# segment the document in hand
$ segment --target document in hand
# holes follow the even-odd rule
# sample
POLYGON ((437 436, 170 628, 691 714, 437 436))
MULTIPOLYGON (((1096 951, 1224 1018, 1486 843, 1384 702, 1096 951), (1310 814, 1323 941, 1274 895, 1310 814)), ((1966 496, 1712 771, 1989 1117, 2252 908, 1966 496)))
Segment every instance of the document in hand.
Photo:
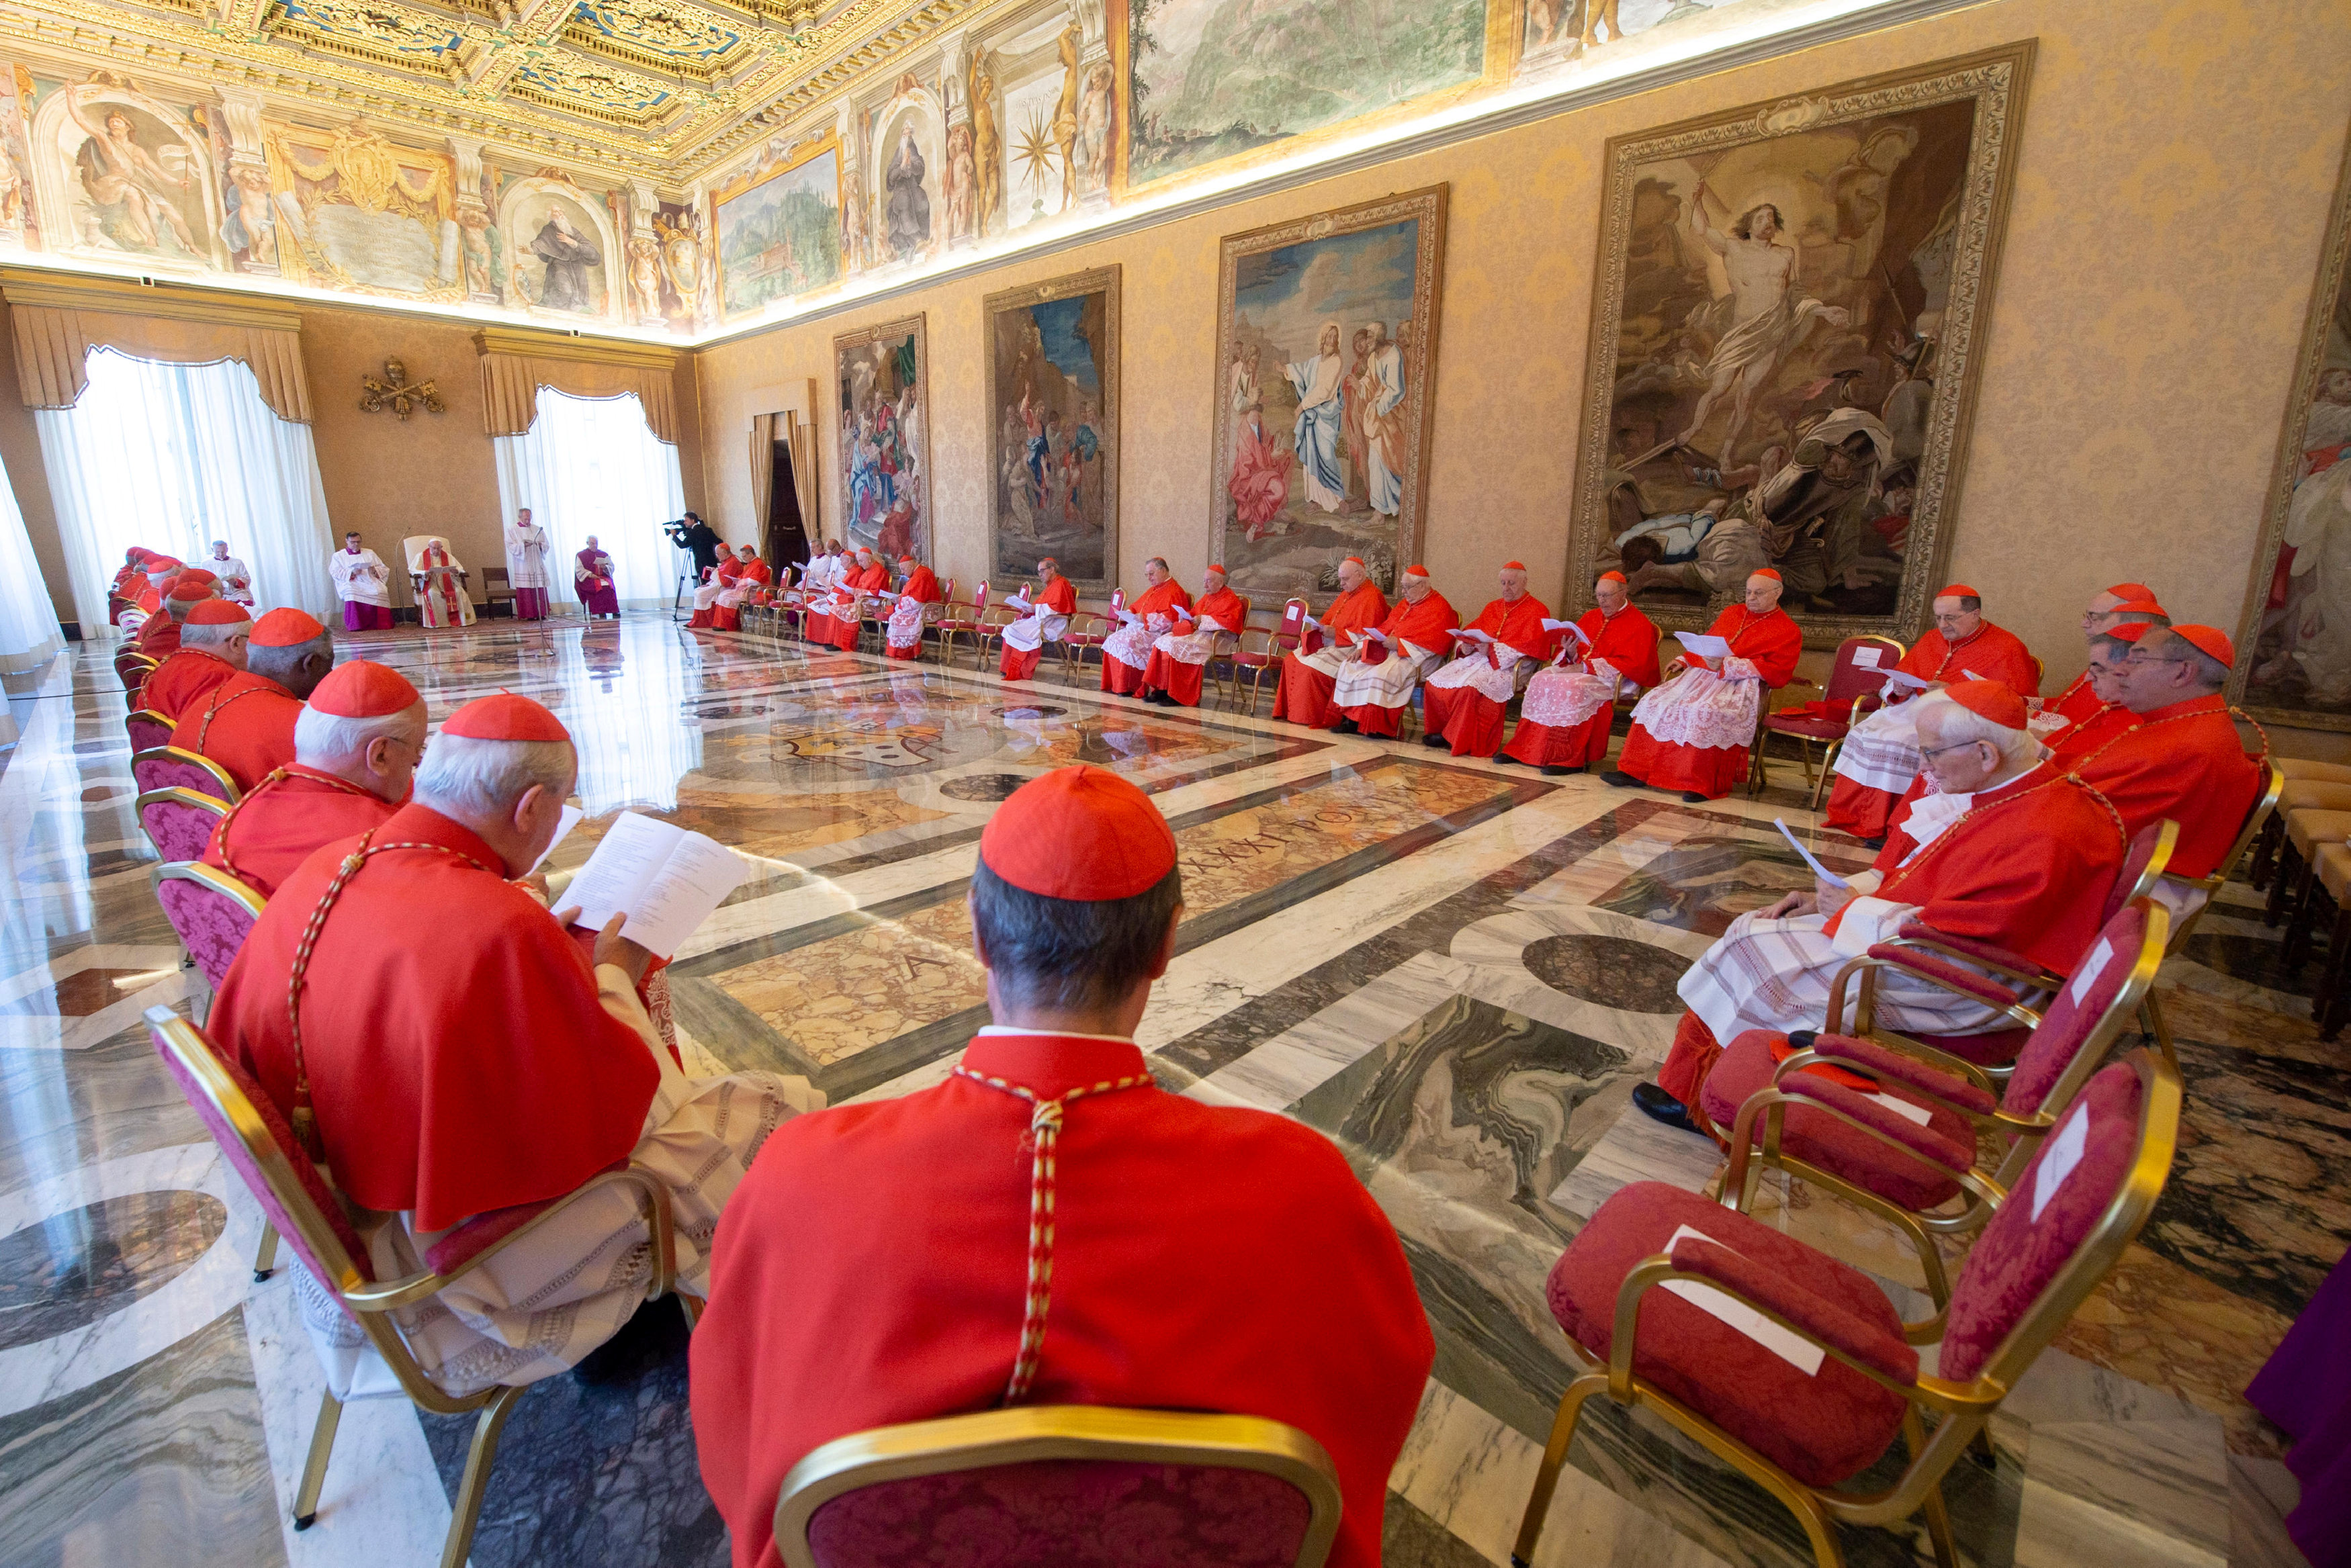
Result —
POLYGON ((1707 659, 1721 659, 1729 656, 1731 650, 1728 639, 1719 637, 1691 632, 1679 632, 1675 634, 1687 650, 1693 655, 1707 659))
POLYGON ((1567 631, 1573 633, 1578 642, 1589 646, 1592 640, 1576 621, 1547 618, 1541 622, 1542 630, 1551 631, 1567 631))
POLYGON ((1886 671, 1887 680, 1886 691, 1913 691, 1926 690, 1932 682, 1897 670, 1890 670, 1886 671))
POLYGON ((741 857, 712 839, 632 812, 621 815, 569 887, 566 899, 580 907, 577 924, 598 930, 618 911, 629 916, 621 934, 663 958, 671 957, 685 940, 749 874, 741 857))
POLYGON ((1140 615, 1122 607, 1113 612, 1122 623, 1128 625, 1141 625, 1144 618, 1140 615))
POLYGON ((1480 630, 1464 628, 1456 631, 1454 635, 1460 639, 1480 643, 1492 643, 1495 639, 1489 634, 1480 630))

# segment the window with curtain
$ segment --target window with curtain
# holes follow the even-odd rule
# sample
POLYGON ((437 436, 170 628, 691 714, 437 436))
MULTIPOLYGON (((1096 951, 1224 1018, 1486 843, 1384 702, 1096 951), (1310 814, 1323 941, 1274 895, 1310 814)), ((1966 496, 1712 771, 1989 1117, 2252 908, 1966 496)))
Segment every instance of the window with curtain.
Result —
POLYGON ((645 423, 642 403, 632 392, 610 399, 584 399, 541 386, 537 394, 537 417, 528 432, 493 438, 505 517, 526 506, 549 535, 554 572, 550 597, 555 606, 578 605, 568 586, 576 554, 592 535, 613 561, 617 594, 624 604, 665 605, 671 601, 680 574, 691 570, 691 556, 672 546, 660 525, 681 515, 684 508, 678 450, 654 436, 645 423))
POLYGON ((236 359, 193 365, 145 362, 100 347, 88 357, 88 386, 71 409, 34 410, 79 619, 87 628, 107 625, 106 592, 130 545, 144 545, 193 562, 210 555, 210 541, 222 538, 253 569, 256 599, 264 608, 292 605, 327 619, 337 603, 325 562, 334 545, 310 428, 280 419, 263 400, 252 369, 236 359))
MULTIPOLYGON (((0 465, 0 672, 14 672, 37 667, 61 646, 60 628, 5 467, 0 465)), ((12 721, 0 721, 0 742, 14 742, 16 731, 12 721)))

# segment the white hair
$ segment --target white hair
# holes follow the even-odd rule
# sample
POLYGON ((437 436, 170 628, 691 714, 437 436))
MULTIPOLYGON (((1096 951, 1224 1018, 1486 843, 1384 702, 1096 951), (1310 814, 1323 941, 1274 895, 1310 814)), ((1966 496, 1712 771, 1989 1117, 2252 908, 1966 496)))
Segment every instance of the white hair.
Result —
POLYGON ((184 624, 181 640, 183 647, 204 649, 223 647, 235 638, 248 635, 252 628, 251 620, 230 623, 211 622, 199 624, 184 624))
POLYGON ((426 707, 421 700, 397 713, 375 717, 348 717, 321 712, 306 703, 297 717, 294 733, 298 763, 332 772, 331 764, 361 756, 371 742, 381 736, 413 743, 423 738, 426 726, 426 707))
POLYGON ((496 815, 509 812, 517 800, 533 785, 568 796, 576 774, 576 754, 569 742, 507 742, 444 734, 435 737, 413 780, 416 803, 445 813, 451 808, 470 815, 496 815))
POLYGON ((1914 722, 1923 727, 1930 717, 1942 745, 1950 746, 1980 742, 1993 745, 2008 766, 2027 766, 2040 760, 2041 744, 2027 728, 2010 728, 1997 723, 1952 699, 1946 692, 1935 691, 1919 698, 1914 722))

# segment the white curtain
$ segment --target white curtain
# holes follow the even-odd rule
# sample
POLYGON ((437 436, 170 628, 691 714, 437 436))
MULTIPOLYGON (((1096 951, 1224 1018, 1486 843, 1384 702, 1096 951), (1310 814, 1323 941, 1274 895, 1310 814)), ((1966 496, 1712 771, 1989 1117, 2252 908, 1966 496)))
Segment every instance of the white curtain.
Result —
MULTIPOLYGON (((23 521, 21 512, 4 465, 0 465, 0 672, 13 672, 37 667, 61 646, 60 628, 23 521)), ((15 723, 7 722, 0 729, 7 740, 15 740, 15 723)))
POLYGON ((643 406, 633 392, 609 399, 583 399, 542 387, 538 390, 537 417, 528 432, 493 438, 503 514, 507 519, 527 505, 549 536, 551 565, 550 601, 553 607, 577 608, 577 598, 569 589, 575 556, 591 534, 613 561, 618 596, 623 603, 647 607, 671 603, 680 573, 691 570, 691 556, 672 546, 660 524, 683 514, 684 497, 678 449, 655 438, 644 422, 643 406))
POLYGON ((279 419, 262 399, 252 370, 235 359, 200 365, 154 363, 100 348, 89 354, 89 384, 74 408, 34 410, 79 618, 86 628, 107 626, 107 589, 132 544, 163 550, 192 563, 209 556, 211 540, 223 539, 253 570, 256 600, 263 608, 294 605, 325 620, 338 603, 325 565, 333 543, 310 428, 279 419))

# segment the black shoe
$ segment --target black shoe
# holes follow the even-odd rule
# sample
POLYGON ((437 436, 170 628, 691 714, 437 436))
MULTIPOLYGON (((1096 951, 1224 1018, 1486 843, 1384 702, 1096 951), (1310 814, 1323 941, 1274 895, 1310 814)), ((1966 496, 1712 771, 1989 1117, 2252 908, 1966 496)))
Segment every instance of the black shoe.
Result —
POLYGON ((1514 765, 1518 764, 1518 759, 1499 752, 1487 760, 1498 765, 1514 765))
POLYGON ((1623 771, 1611 770, 1603 774, 1604 782, 1614 787, 1622 788, 1641 787, 1645 782, 1623 771))
POLYGON ((1700 1131, 1685 1105, 1654 1083, 1637 1084, 1632 1094, 1632 1104, 1646 1115, 1665 1125, 1693 1133, 1700 1131))
POLYGON ((1424 746, 1434 749, 1449 748, 1450 742, 1441 734, 1429 736, 1425 736, 1422 742, 1424 746))
POLYGON ((1704 804, 1714 798, 1699 792, 1687 791, 1681 793, 1680 798, 1686 804, 1704 804))
POLYGON ((1886 840, 1885 835, 1881 835, 1876 837, 1861 840, 1863 846, 1873 851, 1883 850, 1886 840))
POLYGON ((1561 765, 1543 765, 1541 769, 1541 775, 1550 777, 1562 776, 1582 772, 1582 769, 1561 765))
POLYGON ((1339 735, 1356 735, 1361 733, 1360 726, 1353 719, 1343 719, 1337 723, 1329 727, 1328 732, 1339 735))

